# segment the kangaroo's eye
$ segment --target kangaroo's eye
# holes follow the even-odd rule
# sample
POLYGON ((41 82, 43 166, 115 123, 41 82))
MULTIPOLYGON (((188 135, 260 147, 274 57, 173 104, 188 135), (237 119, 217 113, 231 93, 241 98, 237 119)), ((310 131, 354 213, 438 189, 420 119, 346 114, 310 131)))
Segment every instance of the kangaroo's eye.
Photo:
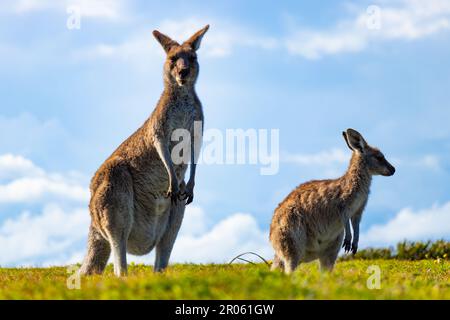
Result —
POLYGON ((384 160, 384 156, 382 155, 377 155, 376 158, 378 161, 383 161, 384 160))

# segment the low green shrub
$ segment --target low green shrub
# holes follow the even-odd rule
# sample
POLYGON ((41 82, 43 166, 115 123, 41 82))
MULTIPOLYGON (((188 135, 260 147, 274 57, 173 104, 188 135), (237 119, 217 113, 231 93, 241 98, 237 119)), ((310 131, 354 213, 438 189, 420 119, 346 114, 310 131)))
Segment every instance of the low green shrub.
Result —
POLYGON ((413 261, 431 259, 441 259, 448 260, 450 257, 450 241, 438 240, 436 241, 429 241, 425 242, 417 241, 404 241, 397 244, 396 248, 369 248, 360 250, 356 255, 345 255, 340 257, 340 259, 346 261, 346 260, 361 259, 365 260, 380 259, 388 259, 409 260, 413 261))

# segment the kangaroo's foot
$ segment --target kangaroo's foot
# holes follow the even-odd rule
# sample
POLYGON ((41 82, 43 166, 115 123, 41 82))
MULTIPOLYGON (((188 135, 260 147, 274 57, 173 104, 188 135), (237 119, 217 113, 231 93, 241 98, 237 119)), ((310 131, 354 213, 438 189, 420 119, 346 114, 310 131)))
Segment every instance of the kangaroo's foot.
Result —
POLYGON ((284 271, 284 264, 282 260, 276 255, 275 256, 273 262, 271 266, 271 271, 280 270, 284 271))
POLYGON ((88 239, 88 244, 87 253, 84 260, 79 272, 82 275, 86 275, 99 274, 103 273, 109 259, 111 251, 110 246, 107 240, 91 225, 89 232, 88 239))

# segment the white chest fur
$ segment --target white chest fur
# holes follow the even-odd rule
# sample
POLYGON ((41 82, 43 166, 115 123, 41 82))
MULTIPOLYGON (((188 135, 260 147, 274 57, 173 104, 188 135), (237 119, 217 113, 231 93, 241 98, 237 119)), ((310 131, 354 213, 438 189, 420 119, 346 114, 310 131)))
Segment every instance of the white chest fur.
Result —
POLYGON ((170 109, 169 118, 170 118, 171 130, 172 131, 179 129, 184 129, 190 131, 193 129, 194 120, 196 117, 196 108, 194 98, 189 96, 185 96, 187 97, 182 97, 176 100, 174 104, 170 109))
POLYGON ((360 209, 364 207, 367 202, 368 196, 368 194, 364 193, 359 193, 361 194, 357 194, 355 198, 349 204, 344 213, 344 219, 349 219, 353 217, 360 209))

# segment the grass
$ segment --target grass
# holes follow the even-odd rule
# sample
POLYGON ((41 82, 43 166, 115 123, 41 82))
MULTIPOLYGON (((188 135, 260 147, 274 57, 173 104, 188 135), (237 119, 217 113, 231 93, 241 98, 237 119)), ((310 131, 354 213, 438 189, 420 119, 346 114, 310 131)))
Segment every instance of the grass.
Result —
POLYGON ((287 276, 278 272, 270 272, 265 264, 252 265, 248 264, 218 265, 173 265, 163 274, 154 274, 151 267, 143 265, 130 265, 127 278, 116 279, 109 265, 104 275, 81 278, 81 289, 67 289, 67 280, 70 275, 65 267, 39 268, 9 268, 0 269, 0 299, 450 299, 450 261, 446 260, 403 261, 397 260, 353 260, 338 262, 333 273, 321 273, 316 263, 301 265, 293 275, 287 276), (378 291, 368 289, 366 283, 370 274, 366 271, 370 265, 379 265, 381 272, 381 287, 378 291))

